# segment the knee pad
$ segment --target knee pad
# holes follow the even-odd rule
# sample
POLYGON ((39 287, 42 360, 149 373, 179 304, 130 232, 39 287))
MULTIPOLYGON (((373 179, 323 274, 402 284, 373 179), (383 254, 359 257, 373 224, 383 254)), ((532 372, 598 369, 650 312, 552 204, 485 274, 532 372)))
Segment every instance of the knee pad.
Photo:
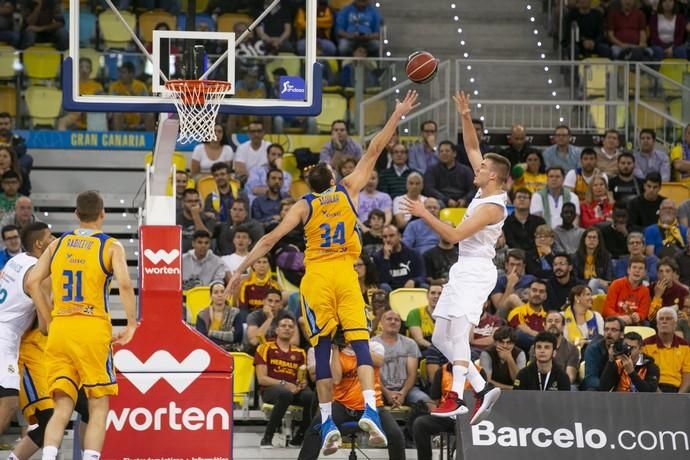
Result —
POLYGON ((321 337, 315 347, 315 368, 316 380, 327 379, 332 377, 330 368, 331 346, 331 339, 328 337, 321 337))
POLYGON ((373 367, 373 363, 367 340, 357 340, 349 342, 355 354, 357 361, 357 366, 368 365, 373 367))

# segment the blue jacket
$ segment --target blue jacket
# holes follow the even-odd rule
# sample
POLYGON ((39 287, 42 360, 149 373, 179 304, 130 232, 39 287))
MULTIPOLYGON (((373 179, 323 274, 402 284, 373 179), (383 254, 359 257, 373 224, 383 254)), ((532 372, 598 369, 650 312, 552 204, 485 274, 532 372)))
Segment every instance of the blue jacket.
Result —
POLYGON ((368 5, 364 10, 359 10, 353 3, 339 11, 336 20, 336 32, 344 31, 351 33, 362 33, 366 34, 377 33, 380 31, 381 19, 378 11, 374 6, 368 5))
POLYGON ((580 389, 583 390, 598 391, 600 384, 600 377, 608 359, 608 350, 606 349, 605 338, 602 337, 589 344, 586 348, 584 357, 585 367, 585 376, 582 382, 580 389))

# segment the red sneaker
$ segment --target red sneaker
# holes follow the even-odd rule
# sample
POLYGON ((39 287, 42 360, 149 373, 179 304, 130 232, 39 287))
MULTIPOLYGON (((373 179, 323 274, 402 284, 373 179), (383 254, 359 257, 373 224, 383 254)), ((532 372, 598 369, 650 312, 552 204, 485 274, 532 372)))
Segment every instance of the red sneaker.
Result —
POLYGON ((494 385, 487 383, 483 390, 475 395, 475 406, 470 419, 470 425, 475 425, 486 419, 490 413, 492 408, 500 396, 501 392, 500 388, 493 387, 494 385))
POLYGON ((449 391, 443 403, 431 411, 431 415, 441 417, 451 417, 468 413, 468 408, 464 401, 460 398, 457 393, 453 391, 449 391))

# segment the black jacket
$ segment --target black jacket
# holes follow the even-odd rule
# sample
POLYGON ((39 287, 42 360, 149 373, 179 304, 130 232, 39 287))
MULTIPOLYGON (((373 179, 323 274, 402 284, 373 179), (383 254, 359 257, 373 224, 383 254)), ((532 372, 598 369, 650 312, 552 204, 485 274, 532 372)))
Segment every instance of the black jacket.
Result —
MULTIPOLYGON (((635 372, 628 374, 634 389, 627 390, 631 392, 656 392, 657 390, 660 371, 653 358, 643 354, 643 362, 639 365, 635 365, 635 372)), ((600 382, 599 391, 620 391, 616 389, 625 370, 618 367, 615 361, 607 360, 606 364, 600 377, 600 382)))

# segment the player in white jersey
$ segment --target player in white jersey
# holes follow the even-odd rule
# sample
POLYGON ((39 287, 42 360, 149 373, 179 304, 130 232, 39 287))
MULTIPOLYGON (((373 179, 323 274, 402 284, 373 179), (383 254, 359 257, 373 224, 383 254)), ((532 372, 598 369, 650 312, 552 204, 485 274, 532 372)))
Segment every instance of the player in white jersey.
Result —
POLYGON ((500 390, 487 383, 471 361, 469 338, 473 327, 479 323, 484 303, 495 286, 497 278, 497 272, 492 260, 495 255, 495 245, 500 235, 507 212, 506 208, 507 196, 503 188, 510 171, 510 163, 505 157, 489 152, 482 158, 477 137, 473 126, 468 97, 462 92, 457 92, 453 99, 461 116, 464 144, 475 175, 474 183, 478 188, 477 194, 469 206, 461 223, 455 228, 444 223, 430 213, 419 203, 405 200, 402 207, 412 214, 421 218, 446 241, 459 244, 459 260, 451 268, 448 281, 434 310, 435 326, 431 341, 453 364, 453 385, 444 403, 432 411, 432 415, 449 417, 469 412, 462 398, 466 378, 476 392, 476 404, 469 423, 474 425, 485 419, 500 395, 500 390))
MULTIPOLYGON (((8 261, 0 275, 0 433, 4 432, 9 423, 12 416, 17 411, 20 380, 18 364, 20 341, 24 333, 31 325, 35 318, 35 309, 32 299, 26 294, 25 281, 29 272, 36 264, 39 256, 54 238, 51 234, 48 226, 43 223, 34 223, 27 226, 22 232, 22 244, 32 250, 18 254, 8 261)), ((41 318, 41 325, 45 323, 41 318)))

